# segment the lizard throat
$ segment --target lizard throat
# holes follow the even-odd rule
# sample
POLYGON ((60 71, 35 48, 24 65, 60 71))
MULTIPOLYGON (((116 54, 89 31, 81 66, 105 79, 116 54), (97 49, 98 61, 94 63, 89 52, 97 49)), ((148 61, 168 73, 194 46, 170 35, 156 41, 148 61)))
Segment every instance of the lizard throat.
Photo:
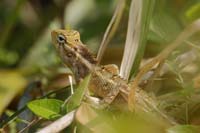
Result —
POLYGON ((74 49, 67 45, 62 45, 63 49, 67 52, 67 51, 72 53, 76 56, 76 60, 77 60, 87 67, 90 71, 91 70, 93 69, 93 64, 92 64, 86 59, 81 56, 83 55, 81 55, 76 51, 74 49))
POLYGON ((62 59, 65 64, 71 69, 75 76, 76 82, 81 82, 79 81, 85 77, 85 76, 89 74, 90 71, 94 68, 93 64, 90 63, 85 59, 76 51, 73 48, 66 44, 59 44, 58 47, 59 52, 62 59))

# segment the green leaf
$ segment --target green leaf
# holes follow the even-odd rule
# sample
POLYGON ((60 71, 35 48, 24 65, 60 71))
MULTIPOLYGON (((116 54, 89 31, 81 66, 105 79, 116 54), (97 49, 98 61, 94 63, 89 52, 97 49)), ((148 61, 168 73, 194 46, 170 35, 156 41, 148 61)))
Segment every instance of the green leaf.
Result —
POLYGON ((199 18, 200 18, 200 13, 199 15, 200 9, 200 3, 197 3, 195 4, 190 8, 187 10, 185 15, 186 17, 189 21, 193 21, 199 18))
POLYGON ((27 104, 28 108, 34 113, 39 116, 46 119, 54 119, 59 117, 62 116, 61 111, 61 105, 65 102, 55 99, 39 99, 41 100, 36 100, 32 101, 27 104))
POLYGON ((80 105, 84 95, 89 83, 91 75, 88 75, 88 76, 84 78, 84 80, 80 83, 75 92, 72 96, 67 104, 67 112, 69 112, 76 108, 80 105))
POLYGON ((185 125, 178 125, 176 126, 175 126, 171 128, 170 127, 167 131, 167 133, 200 133, 200 126, 185 125))

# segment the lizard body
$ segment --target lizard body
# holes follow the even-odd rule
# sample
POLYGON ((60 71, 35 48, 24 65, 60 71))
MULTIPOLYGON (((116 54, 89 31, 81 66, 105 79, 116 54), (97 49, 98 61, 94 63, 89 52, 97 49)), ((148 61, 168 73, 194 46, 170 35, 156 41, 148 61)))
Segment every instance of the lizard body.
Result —
MULTIPOLYGON (((88 88, 98 97, 102 98, 102 104, 107 105, 111 104, 116 98, 118 96, 122 97, 127 102, 130 91, 130 87, 134 92, 134 100, 133 98, 135 108, 147 112, 156 112, 163 118, 167 120, 172 124, 177 124, 173 120, 160 111, 157 107, 157 102, 144 91, 140 88, 132 83, 128 83, 128 81, 123 80, 119 75, 117 67, 113 65, 97 66, 97 61, 94 56, 81 41, 79 32, 72 30, 66 31, 68 30, 54 30, 51 34, 53 43, 57 50, 62 60, 73 72, 75 76, 75 79, 77 83, 81 81, 84 77, 90 73, 92 74, 88 88)), ((117 99, 118 100, 121 98, 117 99)))
POLYGON ((93 55, 81 41, 79 32, 72 30, 67 31, 65 30, 54 30, 56 31, 52 31, 52 40, 60 56, 63 61, 73 72, 75 76, 76 82, 80 82, 83 78, 91 72, 92 76, 89 85, 89 89, 94 95, 103 99, 102 102, 104 104, 108 104, 112 103, 115 98, 119 93, 127 100, 128 90, 129 92, 129 86, 127 85, 127 81, 126 81, 119 77, 118 71, 118 67, 114 65, 107 65, 100 67, 96 65, 97 63, 96 59, 93 55))

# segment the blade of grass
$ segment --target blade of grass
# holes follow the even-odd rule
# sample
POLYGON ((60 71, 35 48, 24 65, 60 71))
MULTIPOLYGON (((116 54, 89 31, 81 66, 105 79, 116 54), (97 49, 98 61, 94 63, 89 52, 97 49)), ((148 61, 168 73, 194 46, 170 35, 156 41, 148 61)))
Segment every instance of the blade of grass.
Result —
POLYGON ((100 62, 104 54, 106 48, 108 44, 114 35, 116 31, 122 17, 123 11, 124 11, 125 3, 126 0, 119 0, 118 3, 118 4, 112 17, 110 22, 109 23, 109 24, 104 34, 103 39, 100 45, 100 47, 98 51, 97 57, 98 63, 100 62))
POLYGON ((88 87, 89 82, 91 77, 90 73, 89 75, 85 77, 83 81, 81 82, 80 83, 76 90, 74 94, 72 94, 71 98, 69 100, 69 102, 68 100, 66 107, 67 105, 67 112, 69 112, 73 110, 78 107, 80 106, 78 105, 80 105, 82 101, 86 91, 88 87))
POLYGON ((152 14, 155 1, 154 0, 148 1, 142 1, 132 0, 130 9, 129 14, 128 27, 124 53, 120 69, 120 76, 126 79, 129 79, 130 75, 131 73, 131 75, 136 72, 139 66, 141 59, 142 59, 145 48, 146 38, 147 38, 147 34, 149 27, 150 19, 152 14))

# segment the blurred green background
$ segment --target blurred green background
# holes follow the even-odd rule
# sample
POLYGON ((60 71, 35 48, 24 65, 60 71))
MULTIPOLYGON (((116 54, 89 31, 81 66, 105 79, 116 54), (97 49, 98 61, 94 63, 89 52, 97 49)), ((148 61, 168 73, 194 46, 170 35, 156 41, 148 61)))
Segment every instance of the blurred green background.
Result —
MULTIPOLYGON (((85 44, 96 54, 104 34, 117 4, 117 0, 1 0, 0 3, 0 97, 1 101, 0 110, 0 116, 8 105, 10 109, 16 110, 19 98, 28 84, 32 81, 38 80, 49 86, 46 88, 58 88, 67 84, 65 72, 69 72, 63 66, 51 42, 50 30, 62 28, 64 29, 69 28, 77 30, 81 33, 81 41, 85 44)), ((200 0, 155 0, 155 5, 153 11, 153 15, 150 20, 150 26, 147 38, 147 43, 144 56, 144 60, 155 56, 173 40, 174 40, 184 27, 200 17, 200 0)), ((127 0, 123 16, 119 26, 106 51, 101 64, 108 64, 113 63, 120 66, 126 35, 130 0, 127 0)), ((163 90, 157 94, 163 94, 172 90, 176 90, 184 86, 178 85, 168 77, 169 81, 161 84, 165 84, 161 87, 160 86, 160 81, 158 86, 163 89, 163 90)), ((181 47, 182 51, 186 51, 193 48, 181 47)), ((199 36, 195 36, 194 39, 198 44, 199 40, 199 36)), ((171 70, 175 75, 177 71, 174 66, 171 70)), ((200 122, 191 116, 198 125, 200 122)), ((195 108, 194 113, 200 116, 200 115, 195 108)), ((186 82, 188 83, 186 88, 190 88, 190 82, 186 82)), ((192 76, 198 78, 198 73, 192 76)), ((185 118, 183 118, 181 122, 186 122, 185 118)), ((190 80, 191 78, 187 76, 186 80, 190 80)), ((171 65, 175 62, 167 62, 171 65)), ((197 84, 199 88, 199 78, 197 84)), ((195 63, 199 65, 199 62, 195 63)), ((200 97, 194 97, 198 99, 200 97)))

